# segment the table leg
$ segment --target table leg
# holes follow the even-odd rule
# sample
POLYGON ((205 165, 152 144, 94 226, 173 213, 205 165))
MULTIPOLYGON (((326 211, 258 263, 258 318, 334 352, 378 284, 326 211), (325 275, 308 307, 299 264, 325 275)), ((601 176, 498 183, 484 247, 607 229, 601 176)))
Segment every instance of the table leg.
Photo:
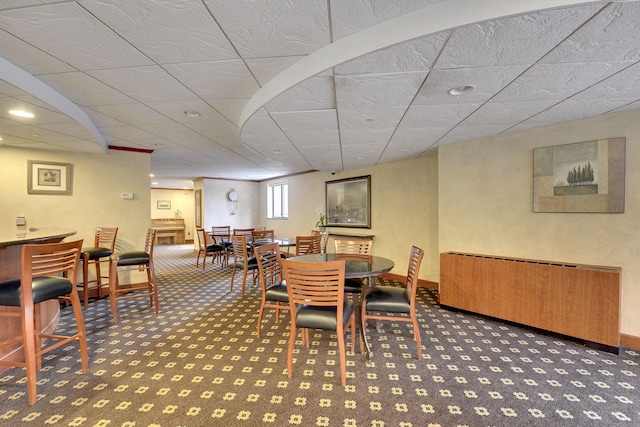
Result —
POLYGON ((367 361, 371 361, 371 354, 369 346, 365 329, 366 327, 366 323, 364 315, 366 312, 365 300, 364 296, 367 290, 367 289, 371 287, 371 278, 368 278, 365 286, 363 287, 360 300, 360 309, 361 333, 363 344, 364 342, 366 359, 367 361))

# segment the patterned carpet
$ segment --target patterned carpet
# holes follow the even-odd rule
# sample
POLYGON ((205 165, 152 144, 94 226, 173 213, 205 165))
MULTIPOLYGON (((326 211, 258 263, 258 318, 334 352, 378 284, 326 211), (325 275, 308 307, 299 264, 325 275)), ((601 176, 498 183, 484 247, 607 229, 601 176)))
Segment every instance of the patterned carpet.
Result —
MULTIPOLYGON (((479 426, 640 426, 639 352, 623 348, 619 356, 590 349, 579 344, 467 314, 455 313, 439 308, 432 292, 421 289, 419 317, 423 342, 423 361, 415 360, 416 350, 409 323, 386 324, 368 331, 374 358, 368 364, 360 353, 347 355, 347 387, 341 387, 336 341, 329 332, 313 331, 310 349, 297 343, 292 380, 287 377, 286 364, 289 318, 286 312, 277 323, 273 311, 267 311, 260 340, 255 333, 260 298, 258 287, 250 287, 246 296, 241 299, 239 281, 229 293, 230 269, 208 264, 204 271, 195 268, 195 257, 189 244, 157 247, 157 272, 160 289, 160 314, 154 315, 142 298, 119 303, 120 322, 113 325, 107 299, 91 302, 85 314, 90 350, 90 371, 81 375, 77 346, 69 345, 49 354, 38 376, 38 403, 28 406, 23 370, 14 368, 0 375, 0 426, 249 426, 268 425, 370 427, 479 426)), ((59 332, 69 327, 70 310, 64 309, 59 332)))

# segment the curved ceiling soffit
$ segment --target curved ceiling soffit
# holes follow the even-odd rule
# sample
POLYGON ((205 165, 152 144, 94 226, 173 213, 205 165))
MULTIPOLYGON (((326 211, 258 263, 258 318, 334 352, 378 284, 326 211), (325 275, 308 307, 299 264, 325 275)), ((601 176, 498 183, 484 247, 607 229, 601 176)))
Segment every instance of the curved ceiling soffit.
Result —
POLYGON ((330 44, 308 55, 280 73, 258 90, 247 103, 240 116, 240 135, 244 126, 258 110, 282 93, 305 80, 347 61, 372 52, 434 33, 483 21, 534 12, 547 9, 566 7, 580 4, 597 3, 599 1, 567 0, 482 0, 482 7, 469 7, 469 0, 447 0, 367 28, 330 44))
POLYGON ((104 153, 108 153, 108 147, 106 141, 93 122, 86 113, 70 100, 29 73, 3 58, 0 56, 0 78, 31 95, 37 98, 71 118, 83 126, 95 137, 96 141, 104 153))

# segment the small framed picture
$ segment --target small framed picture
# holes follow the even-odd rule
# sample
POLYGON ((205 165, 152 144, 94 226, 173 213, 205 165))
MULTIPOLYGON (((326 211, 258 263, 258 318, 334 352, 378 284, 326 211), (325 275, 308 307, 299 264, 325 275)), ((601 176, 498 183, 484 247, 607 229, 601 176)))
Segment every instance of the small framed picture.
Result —
POLYGON ((27 181, 27 194, 34 194, 63 195, 72 195, 72 189, 73 165, 69 163, 63 163, 40 161, 28 160, 27 181))
POLYGON ((171 201, 159 200, 157 202, 157 209, 171 209, 171 201))

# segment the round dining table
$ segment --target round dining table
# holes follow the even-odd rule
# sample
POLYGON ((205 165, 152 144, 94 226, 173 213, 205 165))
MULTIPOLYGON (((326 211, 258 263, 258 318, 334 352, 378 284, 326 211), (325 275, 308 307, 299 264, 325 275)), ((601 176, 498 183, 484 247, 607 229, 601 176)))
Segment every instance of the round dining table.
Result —
MULTIPOLYGON (((292 260, 304 262, 324 262, 338 260, 345 260, 345 279, 367 279, 362 292, 366 292, 366 288, 370 287, 371 279, 392 270, 395 264, 392 260, 383 257, 370 255, 351 254, 322 253, 324 254, 309 254, 289 258, 292 260)), ((361 327, 361 334, 365 347, 367 361, 371 359, 371 354, 366 335, 363 327, 361 327)), ((362 305, 363 300, 361 299, 360 313, 364 313, 362 305)), ((360 318, 358 323, 362 324, 360 318)))

